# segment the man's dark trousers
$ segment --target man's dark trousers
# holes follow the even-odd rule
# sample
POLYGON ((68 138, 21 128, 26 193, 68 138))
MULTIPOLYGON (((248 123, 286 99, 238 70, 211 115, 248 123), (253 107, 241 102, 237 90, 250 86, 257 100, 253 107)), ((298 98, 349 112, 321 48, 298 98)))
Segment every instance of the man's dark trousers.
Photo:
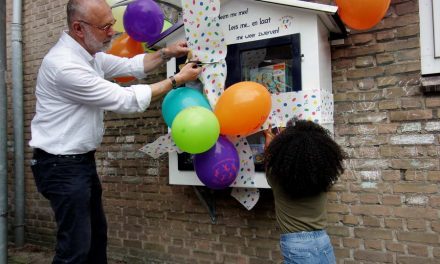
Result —
POLYGON ((97 174, 94 156, 94 151, 77 155, 53 155, 39 149, 35 149, 31 168, 33 172, 38 191, 49 200, 55 215, 58 228, 56 251, 53 261, 54 264, 63 263, 84 263, 103 264, 107 263, 106 249, 107 245, 107 224, 102 204, 102 187, 97 174))

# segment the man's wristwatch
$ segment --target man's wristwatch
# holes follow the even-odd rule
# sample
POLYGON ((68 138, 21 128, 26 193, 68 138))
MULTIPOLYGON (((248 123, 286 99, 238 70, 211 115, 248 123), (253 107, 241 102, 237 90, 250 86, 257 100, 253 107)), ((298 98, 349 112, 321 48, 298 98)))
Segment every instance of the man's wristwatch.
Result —
POLYGON ((176 89, 177 87, 178 86, 174 76, 170 76, 169 78, 172 84, 172 89, 176 89))

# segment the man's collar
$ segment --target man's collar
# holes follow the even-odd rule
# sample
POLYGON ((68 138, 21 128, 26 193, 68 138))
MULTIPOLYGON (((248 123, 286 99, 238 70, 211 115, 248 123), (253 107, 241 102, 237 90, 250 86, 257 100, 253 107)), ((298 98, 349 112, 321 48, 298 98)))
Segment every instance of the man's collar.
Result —
POLYGON ((94 60, 94 56, 93 56, 83 47, 73 38, 68 34, 68 31, 63 31, 61 38, 62 41, 69 47, 73 49, 78 52, 79 55, 89 62, 91 62, 94 60))

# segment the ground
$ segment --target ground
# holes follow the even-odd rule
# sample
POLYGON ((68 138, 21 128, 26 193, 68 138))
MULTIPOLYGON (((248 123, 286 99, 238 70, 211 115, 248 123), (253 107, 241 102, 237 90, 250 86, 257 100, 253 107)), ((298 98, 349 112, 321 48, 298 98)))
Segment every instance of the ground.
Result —
MULTIPOLYGON (((8 264, 47 264, 52 262, 53 254, 53 250, 32 245, 27 244, 22 248, 16 248, 9 244, 8 251, 8 264)), ((126 262, 122 262, 109 260, 109 264, 121 264, 126 262)))
POLYGON ((10 244, 8 247, 8 264, 46 264, 51 262, 53 256, 53 252, 48 249, 36 246, 30 245, 26 245, 22 248, 16 248, 10 244))

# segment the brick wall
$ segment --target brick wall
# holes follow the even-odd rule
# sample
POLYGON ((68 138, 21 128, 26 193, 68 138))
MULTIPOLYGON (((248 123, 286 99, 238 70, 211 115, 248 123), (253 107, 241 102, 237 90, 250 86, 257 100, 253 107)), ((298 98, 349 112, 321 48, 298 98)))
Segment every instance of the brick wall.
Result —
POLYGON ((335 99, 336 136, 339 143, 344 146, 350 157, 346 164, 347 171, 334 189, 329 205, 329 216, 332 222, 329 230, 339 258, 344 263, 375 262, 386 263, 434 263, 440 252, 439 243, 439 137, 440 125, 438 109, 440 105, 439 97, 426 97, 420 93, 420 59, 418 1, 393 1, 388 13, 381 23, 371 30, 363 32, 354 32, 345 40, 345 44, 332 47, 332 62, 335 99))
MULTIPOLYGON (((347 171, 329 195, 329 231, 339 263, 434 263, 440 256, 439 235, 440 225, 439 216, 440 200, 439 191, 440 171, 439 167, 440 97, 425 97, 420 92, 420 75, 418 5, 416 0, 393 0, 389 12, 379 25, 368 31, 351 32, 342 45, 332 47, 333 90, 335 95, 335 137, 351 157, 346 162, 347 171)), ((106 113, 106 131, 103 143, 97 154, 98 169, 103 181, 105 207, 109 225, 109 245, 110 257, 133 263, 280 263, 281 259, 278 244, 279 230, 274 219, 273 198, 269 190, 263 190, 259 203, 253 210, 247 211, 225 191, 216 192, 217 224, 211 224, 207 209, 202 205, 191 186, 168 186, 168 156, 154 160, 137 151, 145 143, 152 142, 167 129, 161 117, 160 103, 154 103, 145 113, 129 115, 106 113)), ((37 72, 43 56, 56 41, 65 25, 65 0, 24 0, 24 67, 26 143, 30 138, 30 121, 34 113, 34 90, 37 72)), ((28 242, 53 247, 55 226, 48 202, 36 192, 30 170, 26 167, 26 234, 28 242)), ((149 83, 164 77, 164 68, 150 76, 149 83)), ((11 168, 10 201, 13 218, 13 173, 11 168)), ((13 167, 13 151, 11 147, 9 167, 13 167)), ((11 0, 7 0, 9 20, 11 12, 11 0)), ((27 163, 31 156, 30 149, 26 148, 27 163)), ((11 134, 9 142, 14 142, 11 134)))

